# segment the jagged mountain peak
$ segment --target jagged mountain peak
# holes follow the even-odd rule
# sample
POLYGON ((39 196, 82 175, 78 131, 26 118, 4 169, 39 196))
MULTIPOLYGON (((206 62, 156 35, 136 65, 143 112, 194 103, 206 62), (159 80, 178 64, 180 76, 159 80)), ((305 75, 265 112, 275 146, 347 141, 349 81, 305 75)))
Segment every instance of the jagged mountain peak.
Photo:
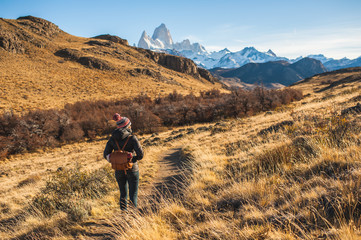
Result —
POLYGON ((141 36, 141 38, 148 36, 145 30, 144 30, 141 36))
POLYGON ((169 31, 164 23, 163 22, 160 26, 155 29, 153 34, 152 39, 155 40, 159 39, 164 45, 165 48, 172 48, 173 42, 173 40, 171 36, 170 31, 169 31))
POLYGON ((177 55, 184 55, 189 58, 189 54, 193 55, 202 54, 209 54, 206 50, 201 44, 197 43, 192 44, 189 39, 185 39, 181 42, 174 43, 171 35, 169 30, 163 22, 155 29, 152 37, 149 37, 144 30, 138 43, 138 47, 159 51, 159 50, 171 53, 177 52, 177 55))
POLYGON ((269 54, 275 57, 277 57, 277 55, 270 49, 266 52, 269 54))
MULTIPOLYGON (((192 60, 199 66, 209 69, 220 67, 223 68, 233 68, 242 66, 248 63, 262 63, 272 61, 277 61, 282 60, 290 63, 294 63, 302 59, 302 56, 295 59, 289 59, 285 57, 279 57, 270 49, 266 52, 262 52, 258 50, 253 46, 246 47, 239 51, 232 52, 227 48, 222 49, 224 50, 208 52, 205 47, 198 43, 191 43, 190 39, 185 39, 180 42, 173 43, 169 30, 163 22, 155 30, 152 38, 143 32, 141 39, 138 44, 138 47, 159 51, 160 50, 172 54, 176 53, 179 56, 183 56, 192 60)), ((342 68, 346 66, 361 66, 360 59, 351 60, 346 58, 337 60, 325 57, 322 53, 315 55, 309 55, 308 57, 316 59, 322 62, 323 65, 329 70, 333 70, 342 68)))
POLYGON ((255 47, 251 46, 250 47, 246 47, 242 50, 247 51, 257 51, 255 47))

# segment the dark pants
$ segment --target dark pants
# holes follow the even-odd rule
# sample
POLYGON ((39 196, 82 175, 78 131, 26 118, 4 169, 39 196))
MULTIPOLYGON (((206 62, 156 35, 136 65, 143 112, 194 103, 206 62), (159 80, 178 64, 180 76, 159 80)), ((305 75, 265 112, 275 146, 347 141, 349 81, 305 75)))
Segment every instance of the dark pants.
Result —
POLYGON ((137 197, 138 193, 139 177, 139 171, 136 171, 128 170, 125 175, 125 172, 121 170, 116 170, 115 172, 115 176, 119 186, 120 192, 120 207, 123 211, 127 209, 128 189, 128 185, 129 187, 129 196, 131 204, 135 207, 137 207, 137 197))

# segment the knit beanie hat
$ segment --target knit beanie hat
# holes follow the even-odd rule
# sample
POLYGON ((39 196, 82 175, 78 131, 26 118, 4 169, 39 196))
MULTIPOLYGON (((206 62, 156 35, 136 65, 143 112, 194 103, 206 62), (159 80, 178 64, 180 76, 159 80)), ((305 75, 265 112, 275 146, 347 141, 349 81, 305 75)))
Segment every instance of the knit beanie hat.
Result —
POLYGON ((116 120, 117 128, 125 128, 129 126, 130 124, 131 126, 131 124, 130 120, 126 117, 122 117, 117 113, 115 113, 113 117, 113 119, 115 122, 116 120))

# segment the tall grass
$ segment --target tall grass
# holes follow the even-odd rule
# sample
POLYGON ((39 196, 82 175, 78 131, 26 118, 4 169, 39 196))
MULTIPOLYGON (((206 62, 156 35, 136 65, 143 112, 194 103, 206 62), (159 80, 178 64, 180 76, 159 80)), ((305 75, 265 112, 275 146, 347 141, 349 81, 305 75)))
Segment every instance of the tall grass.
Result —
MULTIPOLYGON (((297 121, 291 134, 288 129, 256 137, 263 140, 237 148, 237 144, 224 145, 225 151, 219 151, 213 146, 215 139, 229 133, 230 127, 226 132, 212 134, 212 140, 205 140, 202 145, 191 143, 185 145, 186 150, 191 157, 190 166, 192 173, 188 178, 183 194, 173 199, 165 199, 158 210, 145 215, 139 214, 128 216, 134 224, 122 226, 123 220, 112 226, 120 239, 127 238, 135 239, 139 238, 150 239, 164 238, 169 239, 359 239, 361 235, 361 186, 361 147, 358 139, 360 135, 360 120, 348 118, 344 120, 333 121, 339 117, 334 113, 323 118, 312 118, 313 131, 307 131, 308 125, 303 120, 297 121), (335 140, 336 131, 346 132, 343 136, 335 140), (263 146, 271 143, 275 144, 271 148, 263 146), (268 138, 276 133, 278 137, 268 138), (236 147, 230 151, 230 146, 236 147), (344 124, 351 121, 353 124, 344 124)), ((243 142, 236 138, 227 139, 236 143, 243 142)))
POLYGON ((113 172, 110 168, 105 167, 91 172, 81 171, 79 166, 73 169, 65 169, 59 171, 47 181, 45 187, 41 189, 40 193, 32 200, 31 209, 30 211, 39 212, 46 217, 50 217, 60 211, 65 212, 68 216, 69 220, 74 221, 81 221, 88 217, 91 211, 91 207, 90 200, 102 197, 110 191, 114 189, 115 187, 113 172))

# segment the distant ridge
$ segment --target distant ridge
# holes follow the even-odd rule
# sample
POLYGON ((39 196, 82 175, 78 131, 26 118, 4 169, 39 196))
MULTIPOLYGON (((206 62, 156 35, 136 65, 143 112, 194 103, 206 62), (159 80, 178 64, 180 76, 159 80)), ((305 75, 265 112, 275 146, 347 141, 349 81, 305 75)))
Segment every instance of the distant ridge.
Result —
MULTIPOLYGON (((174 43, 169 30, 163 22, 159 27, 156 28, 152 37, 149 37, 144 30, 138 43, 138 47, 160 52, 167 52, 167 53, 179 56, 183 56, 193 60, 198 66, 208 69, 219 68, 237 68, 249 63, 263 63, 271 61, 276 61, 283 60, 292 64, 304 58, 301 56, 295 59, 289 59, 284 57, 278 56, 270 49, 266 52, 262 52, 253 47, 248 47, 236 52, 231 52, 226 48, 220 51, 208 52, 205 47, 198 43, 192 43, 187 39, 186 39, 179 43, 174 43)), ((325 67, 329 71, 345 68, 361 66, 361 57, 352 60, 347 58, 339 59, 328 58, 321 54, 307 55, 308 58, 313 58, 320 61, 325 67)))
POLYGON ((304 58, 292 64, 291 64, 286 61, 281 61, 262 63, 250 63, 243 66, 239 68, 233 69, 224 69, 220 68, 212 69, 209 71, 216 76, 220 77, 222 81, 222 79, 233 79, 234 83, 258 84, 258 85, 263 84, 264 86, 273 88, 276 84, 280 84, 283 86, 288 86, 303 79, 310 77, 316 74, 323 73, 327 71, 320 61, 314 59, 308 58, 304 58))

